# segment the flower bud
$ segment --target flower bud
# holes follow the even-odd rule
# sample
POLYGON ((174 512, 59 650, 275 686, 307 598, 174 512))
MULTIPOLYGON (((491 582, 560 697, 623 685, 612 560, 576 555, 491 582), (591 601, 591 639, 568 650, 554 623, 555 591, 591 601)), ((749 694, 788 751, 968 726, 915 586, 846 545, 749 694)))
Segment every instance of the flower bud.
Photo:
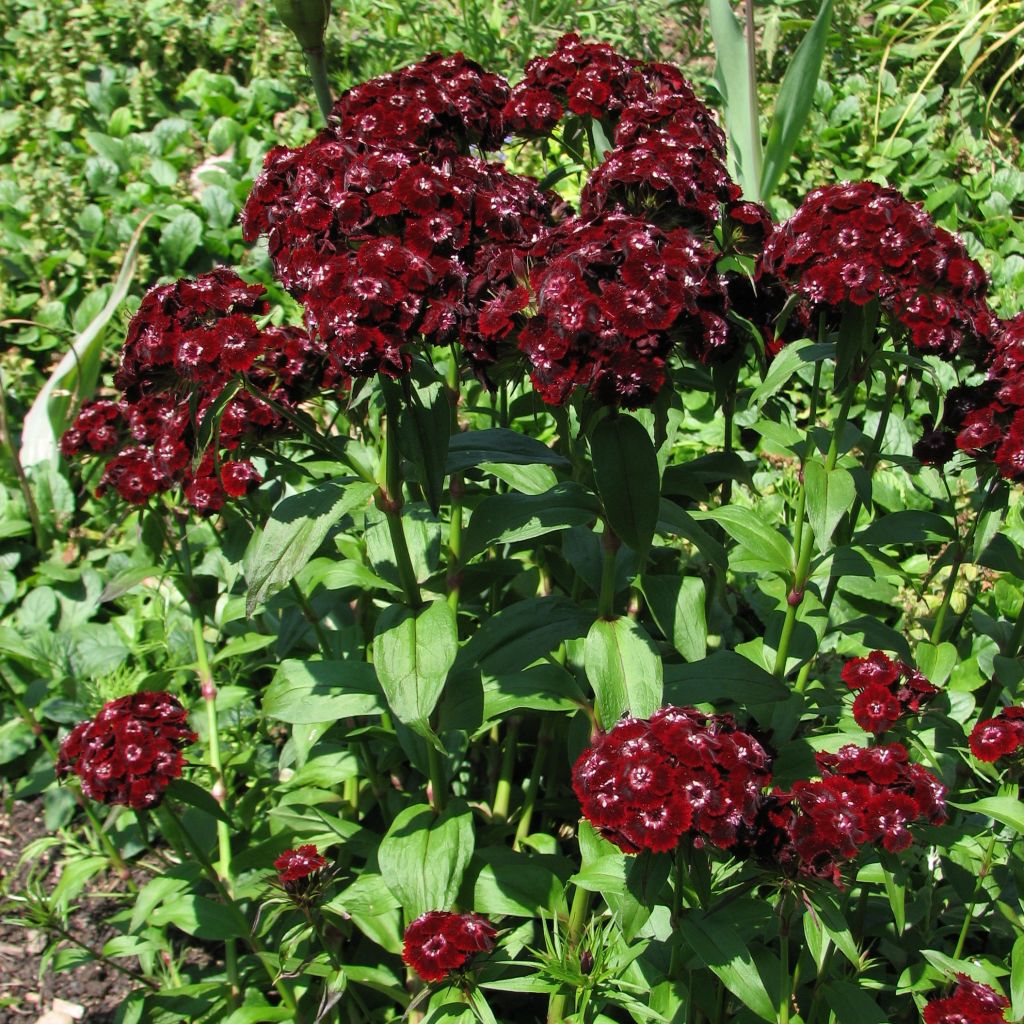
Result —
POLYGON ((322 46, 325 32, 330 16, 330 0, 275 0, 275 9, 280 19, 293 33, 304 50, 319 50, 322 46))

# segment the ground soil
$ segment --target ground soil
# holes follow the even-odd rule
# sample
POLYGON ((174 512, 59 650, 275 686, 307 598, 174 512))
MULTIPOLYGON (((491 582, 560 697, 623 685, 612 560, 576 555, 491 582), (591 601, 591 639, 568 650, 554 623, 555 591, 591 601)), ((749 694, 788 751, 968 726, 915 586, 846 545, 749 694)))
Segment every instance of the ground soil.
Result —
MULTIPOLYGON (((56 974, 50 971, 40 980, 41 957, 49 938, 7 913, 0 922, 0 1022, 35 1024, 77 1020, 90 1024, 108 1024, 134 982, 101 963, 86 963, 56 974)), ((25 872, 17 867, 25 846, 46 834, 41 801, 14 802, 9 811, 0 804, 0 879, 9 890, 17 891, 25 872)), ((78 901, 83 907, 71 914, 68 930, 89 947, 100 949, 116 932, 103 923, 118 907, 112 899, 103 899, 103 893, 117 890, 119 879, 101 877, 88 887, 91 895, 78 901)), ((50 890, 60 880, 61 870, 57 849, 47 854, 48 862, 43 884, 50 890)))

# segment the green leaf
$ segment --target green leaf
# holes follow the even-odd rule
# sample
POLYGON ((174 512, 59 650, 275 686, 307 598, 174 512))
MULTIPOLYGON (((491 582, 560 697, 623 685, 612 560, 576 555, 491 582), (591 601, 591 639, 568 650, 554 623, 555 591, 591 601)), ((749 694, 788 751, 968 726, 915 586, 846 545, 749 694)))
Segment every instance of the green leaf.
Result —
POLYGON ((769 398, 776 394, 793 376, 803 366, 829 358, 835 358, 836 348, 834 344, 817 343, 807 339, 802 339, 786 345, 772 361, 763 381, 754 389, 747 403, 757 409, 769 398))
POLYGON ((518 601, 485 620, 463 648, 458 659, 460 667, 478 665, 483 672, 495 677, 518 672, 547 655, 565 641, 585 637, 595 616, 565 597, 556 595, 518 601))
POLYGON ((688 662, 698 662, 706 657, 707 633, 705 607, 705 588, 703 580, 698 577, 689 577, 654 575, 643 575, 641 586, 653 618, 662 633, 688 662))
POLYGON ((102 310, 75 338, 34 399, 22 425, 20 456, 22 465, 26 467, 51 461, 58 452, 58 439, 72 423, 76 402, 80 403, 92 396, 98 379, 103 348, 104 330, 127 296, 137 265, 140 237, 151 216, 147 215, 137 226, 129 242, 114 285, 102 310))
POLYGON ((485 677, 483 681, 483 721, 490 722, 513 711, 530 710, 569 712, 577 710, 586 700, 573 675, 560 666, 552 663, 538 665, 518 673, 496 677, 485 677))
POLYGON ((729 991, 743 1002, 745 1006, 760 1017, 772 1023, 776 1020, 775 1007, 757 968, 747 938, 741 934, 738 928, 723 917, 714 917, 691 911, 681 917, 677 927, 698 958, 719 977, 729 991))
POLYGON ((1010 983, 1011 997, 1011 1015, 1014 1020, 1020 1020, 1024 1013, 1024 935, 1020 935, 1016 940, 1013 946, 1010 959, 1011 967, 1010 983))
POLYGON ((665 671, 665 697, 668 702, 677 705, 709 703, 717 707, 720 703, 729 702, 747 706, 785 700, 790 694, 790 689, 765 670, 734 651, 720 651, 703 660, 687 665, 671 665, 665 671))
POLYGON ((464 536, 463 557, 468 560, 492 545, 533 539, 574 526, 583 525, 593 522, 599 513, 599 506, 594 496, 576 483, 565 482, 540 495, 518 494, 495 495, 484 499, 475 509, 464 536))
POLYGON ((402 452, 416 468, 416 477, 422 488, 424 497, 432 511, 437 514, 441 504, 451 430, 451 408, 445 384, 438 380, 421 386, 414 384, 410 387, 406 402, 402 406, 399 421, 399 443, 402 452))
POLYGON ((595 706, 598 720, 603 728, 610 729, 623 713, 628 712, 637 717, 648 717, 661 706, 663 673, 661 660, 650 638, 639 624, 626 616, 611 620, 599 619, 591 626, 584 645, 584 668, 595 693, 595 706))
POLYGON ((249 587, 246 603, 246 613, 250 617, 257 606, 275 591, 288 584, 313 556, 332 528, 345 516, 365 506, 376 489, 374 484, 352 481, 324 481, 301 493, 284 497, 274 508, 258 542, 246 571, 249 587))
POLYGON ((570 464, 567 459, 536 439, 503 427, 468 431, 454 435, 450 440, 446 469, 448 473, 460 472, 484 463, 495 463, 511 465, 543 464, 557 467, 568 468, 570 464))
POLYGON ((648 431, 635 419, 625 414, 603 419, 593 432, 590 444, 596 483, 608 521, 616 534, 626 543, 643 554, 650 546, 658 520, 660 493, 660 476, 657 455, 648 431))
POLYGON ((727 565, 728 557, 722 544, 698 524, 690 513, 685 511, 673 502, 663 498, 660 503, 658 527, 659 532, 682 537, 691 542, 708 562, 724 571, 727 565))
POLYGON ((821 552, 826 552, 833 534, 843 516, 852 506, 857 496, 853 478, 847 470, 838 467, 829 471, 819 459, 811 458, 804 463, 804 477, 807 513, 817 547, 821 552))
POLYGON ((446 679, 458 652, 458 633, 455 614, 443 598, 416 610, 397 605, 387 608, 378 620, 373 646, 375 668, 389 706, 399 720, 424 735, 429 733, 427 722, 441 695, 446 679))
POLYGON ((760 198, 763 202, 773 195, 781 175, 789 161, 812 106, 832 18, 833 0, 823 0, 819 12, 790 61, 778 93, 765 147, 761 177, 760 198))
POLYGON ((464 901, 480 914, 536 917, 546 912, 550 913, 562 903, 562 880, 552 867, 557 858, 530 855, 501 846, 482 848, 476 852, 466 872, 464 890, 467 897, 471 892, 471 902, 464 901))
POLYGON ((384 710, 381 688, 373 666, 362 662, 350 661, 304 661, 288 659, 282 662, 263 695, 262 712, 266 717, 292 724, 313 724, 333 722, 345 717, 381 714, 384 710))
POLYGON ((981 799, 972 803, 966 804, 949 801, 950 805, 966 812, 978 814, 992 818, 1013 829, 1019 834, 1024 835, 1024 806, 1016 797, 1004 796, 995 796, 981 799))
POLYGON ((210 792, 189 781, 179 778, 171 781, 164 792, 169 796, 189 806, 200 810, 215 819, 229 823, 229 819, 221 806, 210 792))
POLYGON ((715 80, 722 98, 729 143, 729 163, 734 176, 742 186, 744 197, 757 202, 760 198, 761 139, 758 126, 752 122, 752 111, 757 110, 756 97, 750 94, 753 87, 748 74, 748 48, 744 30, 736 18, 729 0, 710 0, 710 21, 716 56, 715 80))
POLYGON ((182 211, 165 225, 161 232, 159 244, 159 251, 170 268, 175 271, 183 269, 191 256, 202 240, 203 224, 199 217, 190 211, 182 211))
POLYGON ((862 987, 848 982, 830 981, 824 987, 825 997, 839 1024, 888 1024, 890 1017, 862 987))
POLYGON ((411 920, 430 910, 449 910, 456 900, 464 873, 473 855, 475 839, 471 812, 463 801, 455 800, 440 818, 429 805, 414 805, 400 812, 379 845, 378 858, 380 872, 387 886, 411 920))
POLYGON ((791 544, 772 526, 768 524, 751 509, 730 505, 706 512, 695 513, 693 517, 698 520, 714 520, 740 545, 740 552, 730 554, 730 567, 743 571, 758 572, 773 572, 786 577, 792 574, 795 564, 795 557, 791 544))
POLYGON ((222 941, 226 939, 240 937, 239 922, 219 903, 205 897, 186 894, 181 894, 169 902, 165 902, 149 914, 148 924, 158 927, 170 924, 189 935, 206 940, 222 941))
POLYGON ((862 546, 880 546, 890 544, 921 544, 949 540, 955 538, 955 530, 948 520, 934 512, 918 510, 900 510, 886 515, 878 519, 856 535, 855 540, 856 544, 862 546))

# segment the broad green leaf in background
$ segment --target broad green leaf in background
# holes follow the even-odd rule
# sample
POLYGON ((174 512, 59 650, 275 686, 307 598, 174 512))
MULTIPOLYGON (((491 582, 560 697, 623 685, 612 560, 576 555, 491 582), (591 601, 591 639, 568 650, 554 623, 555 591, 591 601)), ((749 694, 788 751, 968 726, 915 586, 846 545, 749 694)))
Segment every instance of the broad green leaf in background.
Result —
POLYGON ((289 659, 282 662, 262 697, 262 712, 266 717, 293 724, 312 724, 333 722, 345 717, 361 715, 379 715, 384 709, 380 685, 373 666, 362 662, 350 661, 305 661, 289 659))
POLYGON ((184 267, 202 239, 203 224, 198 216, 190 211, 184 211, 179 213, 165 225, 161 232, 159 246, 160 252, 164 257, 169 267, 178 268, 184 267))
POLYGON ((706 656, 707 632, 705 608, 705 587, 702 578, 647 574, 643 576, 641 587, 655 622, 664 635, 688 662, 698 662, 706 656))
POLYGON ((603 419, 593 432, 590 443, 595 479, 607 520, 616 534, 626 543, 642 554, 646 552, 653 538, 658 519, 660 492, 660 476, 657 456, 650 435, 640 422, 626 414, 603 419))
POLYGON ((332 480, 317 484, 308 490, 283 498, 273 509, 246 569, 249 586, 246 604, 247 615, 251 616, 256 607, 275 591, 288 584, 313 556, 332 528, 346 515, 366 506, 376 488, 371 483, 332 480))
POLYGON ((455 614, 445 600, 438 600, 419 609, 413 610, 400 605, 389 606, 380 616, 373 645, 374 665, 389 706, 399 720, 423 735, 429 735, 428 720, 442 693, 446 679, 458 653, 458 633, 455 614))
POLYGON ((1020 835, 1024 835, 1024 806, 1015 796, 997 796, 984 798, 968 804, 958 803, 949 800, 950 805, 964 811, 990 817, 1013 829, 1020 835))
POLYGON ((856 491, 853 478, 845 468, 837 467, 829 471, 819 458, 811 458, 804 463, 804 476, 807 514, 813 533, 815 543, 820 551, 826 552, 833 534, 840 521, 853 505, 856 497, 856 491))
POLYGON ((705 512, 694 513, 693 518, 700 520, 714 520, 739 544, 740 551, 729 554, 730 566, 741 571, 772 572, 788 577, 794 570, 795 558, 791 544, 775 527, 768 524, 751 509, 731 505, 705 512))
POLYGON ((455 799, 440 817, 429 805, 413 805, 400 812, 381 841, 377 852, 381 876, 410 921, 430 910, 449 910, 456 900, 464 873, 473 855, 475 842, 472 814, 463 801, 455 799))
POLYGON ((670 666, 666 669, 665 684, 665 697, 670 703, 682 705, 706 702, 716 706, 725 701, 747 706, 783 700, 790 694, 789 688, 764 669, 734 651, 719 651, 704 659, 691 664, 670 666))
POLYGON ((831 981, 824 986, 825 999, 839 1024, 888 1024, 890 1017, 878 1004, 866 990, 858 985, 841 981, 831 981))
POLYGON ((147 214, 137 226, 131 237, 115 283, 103 308, 74 339, 69 350, 61 359, 34 400, 24 420, 20 452, 21 464, 26 467, 49 461, 56 455, 59 438, 71 424, 75 412, 74 401, 82 402, 93 394, 99 374, 104 330, 126 297, 136 269, 139 243, 143 231, 151 216, 147 214))
POLYGON ((728 142, 729 170, 742 187, 744 197, 755 202, 760 200, 762 148, 757 112, 757 99, 754 93, 755 83, 750 81, 748 45, 744 30, 734 14, 730 0, 709 0, 710 22, 716 55, 715 81, 722 98, 728 142))
POLYGON ((812 107, 832 19, 833 0, 823 0, 817 15, 789 63, 777 96, 765 146, 760 184, 760 198, 763 202, 772 196, 787 165, 812 107))
POLYGON ((496 463, 510 465, 526 465, 539 464, 563 467, 569 467, 568 460, 536 439, 506 428, 485 428, 458 433, 451 438, 448 451, 446 471, 450 473, 463 471, 484 463, 496 463))
POLYGON ((624 712, 640 717, 648 717, 661 706, 663 674, 662 662, 650 638, 639 624, 626 616, 610 620, 599 619, 591 627, 584 644, 584 668, 594 690, 597 718, 603 729, 610 729, 624 712))
POLYGON ((817 343, 805 338, 786 345, 772 361, 764 378, 751 394, 748 404, 757 409, 766 401, 781 390, 801 367, 836 356, 836 345, 831 343, 817 343))
POLYGON ((486 497, 475 509, 464 536, 463 557, 467 561, 491 545, 533 539, 560 530, 594 521, 599 511, 598 502, 592 494, 576 483, 564 482, 542 494, 505 494, 486 497))

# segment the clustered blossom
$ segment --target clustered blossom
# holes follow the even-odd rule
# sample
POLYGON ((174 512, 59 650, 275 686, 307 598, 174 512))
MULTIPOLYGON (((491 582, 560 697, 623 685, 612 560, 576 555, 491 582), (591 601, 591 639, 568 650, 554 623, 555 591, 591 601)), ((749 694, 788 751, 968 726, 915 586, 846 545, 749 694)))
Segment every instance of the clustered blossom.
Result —
POLYGON ((901 718, 919 713, 939 691, 919 671, 899 660, 893 661, 880 651, 873 651, 866 657, 849 660, 843 667, 841 677, 848 687, 857 693, 853 705, 853 714, 858 725, 867 732, 878 735, 888 730, 901 718))
POLYGON ((951 358, 960 353, 977 354, 990 343, 998 322, 985 301, 987 278, 979 264, 969 256, 962 242, 936 224, 923 208, 906 200, 899 191, 864 180, 820 188, 810 193, 793 216, 770 234, 758 266, 758 277, 782 280, 809 304, 812 318, 818 310, 835 310, 845 302, 861 306, 877 299, 894 325, 904 328, 915 350, 951 358))
POLYGON ((281 884, 286 886, 290 883, 306 879, 314 875, 326 867, 327 863, 326 859, 318 853, 317 848, 311 844, 305 844, 293 849, 285 850, 274 862, 274 867, 278 872, 278 878, 281 884))
POLYGON ((585 817, 609 840, 627 853, 671 851, 684 835, 692 835, 697 846, 707 841, 724 850, 735 844, 739 831, 754 824, 762 788, 770 783, 769 758, 759 741, 737 727, 730 715, 705 715, 693 708, 664 707, 648 719, 624 718, 608 732, 598 735, 578 759, 573 770, 573 786, 585 817))
POLYGON ((141 692, 108 702, 92 720, 78 724, 61 743, 56 768, 57 777, 61 779, 72 773, 80 777, 83 794, 105 804, 126 805, 137 810, 149 809, 159 804, 169 783, 181 775, 185 761, 180 750, 197 740, 197 735, 188 727, 186 711, 174 695, 163 692, 141 692))
POLYGON ((986 984, 974 981, 963 973, 956 973, 957 986, 950 997, 928 1001, 922 1014, 925 1024, 1005 1024, 1005 1010, 1009 1008, 1010 1001, 986 984))
POLYGON ((217 409, 219 399, 237 375, 243 374, 261 391, 282 407, 296 406, 323 377, 321 352, 306 332, 291 327, 259 327, 254 318, 267 312, 263 286, 247 284, 233 272, 223 269, 149 290, 131 321, 114 383, 121 393, 120 401, 100 400, 86 404, 60 443, 65 457, 83 454, 112 454, 100 482, 99 493, 112 487, 124 501, 142 505, 154 495, 181 486, 190 505, 203 514, 219 510, 227 497, 241 497, 261 481, 252 461, 236 456, 240 446, 280 431, 284 422, 278 411, 245 390, 239 390, 217 409), (210 414, 219 420, 205 451, 200 449, 200 427, 210 414))
POLYGON ((878 842, 890 853, 907 849, 914 839, 909 827, 920 820, 935 824, 945 821, 945 787, 926 768, 910 762, 906 748, 898 743, 866 748, 847 744, 835 754, 819 753, 815 755, 821 779, 795 783, 789 791, 776 789, 763 801, 755 825, 743 832, 741 847, 763 863, 775 865, 788 874, 822 878, 840 885, 842 864, 853 860, 866 844, 878 842))
POLYGON ((1011 756, 1024 747, 1024 706, 1010 706, 1004 708, 993 718, 980 721, 974 727, 969 737, 969 746, 974 756, 984 762, 994 763, 1002 758, 1011 756))
POLYGON ((413 968, 423 981, 430 982, 442 981, 449 973, 463 968, 475 954, 490 952, 494 946, 496 931, 486 919, 476 914, 462 914, 440 911, 431 911, 422 915, 408 925, 404 934, 403 961, 413 968))
POLYGON ((519 335, 519 348, 528 355, 534 387, 547 403, 563 403, 574 388, 586 387, 604 402, 632 408, 650 404, 665 382, 667 357, 677 344, 703 362, 721 361, 734 351, 735 339, 725 318, 727 299, 715 267, 715 254, 684 228, 663 232, 642 218, 615 213, 588 221, 572 218, 543 237, 531 251, 530 287, 534 302, 519 335))
POLYGON ((988 377, 979 384, 956 386, 946 395, 941 422, 937 426, 929 419, 924 435, 914 448, 914 453, 923 463, 942 466, 951 458, 957 449, 967 452, 983 463, 990 463, 1001 476, 1014 481, 1024 480, 1024 313, 999 324, 988 359, 988 377))

